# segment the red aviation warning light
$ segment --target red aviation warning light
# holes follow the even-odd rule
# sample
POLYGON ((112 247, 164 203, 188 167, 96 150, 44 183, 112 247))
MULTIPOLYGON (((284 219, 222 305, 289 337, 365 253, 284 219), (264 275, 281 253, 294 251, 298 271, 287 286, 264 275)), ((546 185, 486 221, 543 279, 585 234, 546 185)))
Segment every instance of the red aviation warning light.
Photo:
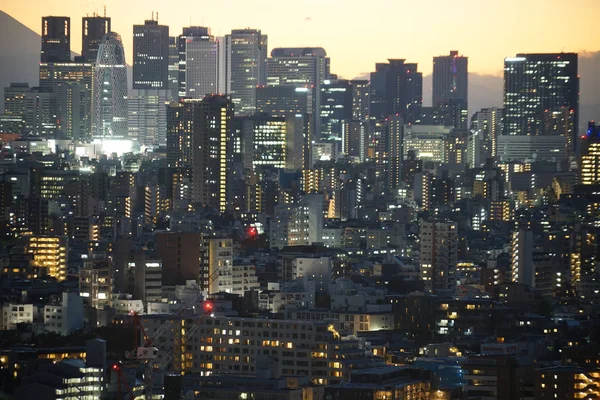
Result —
POLYGON ((213 310, 213 303, 211 302, 206 302, 206 300, 203 304, 203 308, 205 313, 211 313, 213 310))

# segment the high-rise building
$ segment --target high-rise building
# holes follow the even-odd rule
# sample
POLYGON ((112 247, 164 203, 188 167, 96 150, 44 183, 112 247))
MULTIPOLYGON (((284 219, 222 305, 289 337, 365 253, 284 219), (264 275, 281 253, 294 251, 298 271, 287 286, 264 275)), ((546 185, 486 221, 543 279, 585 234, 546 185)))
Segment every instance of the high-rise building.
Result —
POLYGON ((392 189, 398 188, 401 184, 402 180, 402 168, 404 156, 403 148, 404 138, 404 122, 400 116, 391 116, 389 119, 388 130, 389 128, 389 172, 388 176, 389 182, 389 188, 392 189))
POLYGON ((179 58, 178 37, 169 37, 169 66, 168 64, 169 87, 168 88, 170 92, 171 100, 174 100, 178 98, 179 82, 179 58))
POLYGON ((127 138, 127 76, 124 51, 120 35, 111 31, 103 38, 99 48, 95 69, 94 92, 94 136, 101 137, 127 138))
POLYGON ((566 150, 567 156, 573 154, 578 131, 579 99, 578 58, 577 53, 557 53, 555 54, 519 54, 515 57, 506 58, 504 64, 504 124, 503 135, 515 136, 563 136, 566 140, 566 150))
POLYGON ((169 27, 165 25, 159 25, 157 20, 146 20, 144 25, 134 25, 133 29, 134 33, 133 38, 133 89, 167 89, 169 86, 169 77, 168 73, 169 59, 169 27))
POLYGON ((503 110, 495 107, 491 107, 482 109, 474 114, 471 120, 469 148, 469 163, 471 167, 478 167, 485 164, 488 158, 495 158, 497 154, 497 139, 500 135, 502 131, 502 118, 503 110))
POLYGON ((225 36, 225 88, 224 93, 230 94, 236 114, 253 114, 256 109, 256 87, 266 83, 266 62, 268 46, 268 36, 256 29, 238 29, 225 36))
POLYGON ((289 114, 300 114, 304 115, 312 112, 312 106, 313 90, 308 88, 291 86, 268 86, 261 86, 256 89, 257 97, 257 105, 256 112, 260 114, 268 114, 275 117, 283 117, 289 114))
POLYGON ((531 288, 535 288, 535 268, 533 260, 533 232, 525 229, 519 229, 512 233, 512 239, 511 243, 512 251, 511 263, 512 281, 529 286, 531 288))
POLYGON ((146 146, 166 145, 167 121, 167 105, 170 99, 170 92, 166 89, 134 89, 129 92, 127 99, 128 122, 128 139, 135 140, 140 144, 146 146))
POLYGON ((368 80, 351 80, 352 90, 352 111, 353 119, 361 121, 365 120, 369 117, 370 113, 370 84, 368 80))
POLYGON ((289 114, 284 117, 274 117, 267 114, 258 114, 251 117, 244 117, 242 124, 242 142, 245 167, 255 169, 265 167, 298 170, 302 169, 303 163, 303 139, 304 123, 302 115, 289 114))
POLYGON ((86 63, 95 63, 97 58, 98 49, 103 37, 108 33, 111 32, 111 19, 110 17, 95 15, 95 14, 91 17, 82 17, 82 48, 81 53, 82 61, 86 63))
POLYGON ((320 130, 321 139, 328 139, 341 141, 343 136, 344 122, 352 120, 353 106, 353 95, 351 83, 347 80, 324 80, 321 86, 320 95, 320 108, 319 114, 321 129, 320 130))
POLYGON ((387 64, 383 63, 376 64, 376 71, 371 73, 370 85, 371 91, 371 116, 378 118, 385 118, 391 115, 400 115, 406 123, 412 123, 420 119, 422 103, 422 73, 418 72, 416 63, 406 63, 404 59, 389 59, 387 64))
POLYGON ((47 16, 42 18, 41 54, 40 62, 71 62, 70 37, 70 17, 47 16))
POLYGON ((39 75, 40 87, 50 90, 54 93, 56 100, 57 126, 58 132, 69 138, 78 139, 88 138, 92 132, 92 107, 94 68, 94 64, 89 62, 65 62, 63 63, 40 63, 39 75))
POLYGON ((231 135, 233 111, 233 106, 226 96, 215 95, 206 97, 202 100, 187 100, 169 105, 167 113, 167 162, 170 167, 184 169, 191 173, 192 187, 192 193, 191 200, 222 212, 226 211, 227 176, 228 160, 227 143, 231 135))
POLYGON ((324 218, 323 208, 324 202, 324 195, 319 193, 314 193, 303 196, 298 205, 292 208, 291 216, 288 225, 288 245, 292 246, 305 245, 310 245, 322 241, 322 237, 324 218))
POLYGON ((158 255, 162 262, 162 270, 163 274, 162 281, 163 285, 168 286, 183 285, 190 280, 198 281, 200 272, 200 263, 203 238, 200 233, 192 232, 160 232, 155 235, 155 247, 158 255))
POLYGON ((28 253, 34 255, 30 265, 37 274, 34 278, 39 278, 45 276, 56 278, 59 282, 66 279, 67 259, 67 238, 63 236, 24 236, 25 245, 24 250, 26 254, 28 253))
POLYGON ((434 222, 421 221, 419 224, 419 231, 421 240, 420 261, 421 279, 423 280, 425 291, 432 293, 437 293, 452 290, 454 285, 453 275, 457 262, 457 249, 458 245, 457 228, 454 222, 434 222))
POLYGON ((266 60, 266 81, 269 86, 291 86, 299 88, 308 88, 314 95, 314 100, 309 104, 314 119, 313 123, 315 128, 314 134, 316 139, 320 139, 320 129, 321 125, 318 117, 320 112, 321 92, 321 86, 324 81, 330 77, 330 73, 329 69, 330 61, 324 49, 308 47, 309 48, 276 48, 272 50, 271 57, 266 60))
POLYGON ((442 117, 442 124, 454 126, 459 129, 467 129, 468 107, 468 58, 458 54, 458 51, 450 51, 450 55, 433 57, 433 90, 432 105, 442 117))
POLYGON ((205 27, 185 27, 183 31, 182 35, 178 37, 179 67, 179 97, 184 98, 203 99, 206 95, 219 93, 218 76, 219 70, 218 66, 219 56, 219 44, 210 33, 209 29, 205 27))
POLYGON ((584 140, 582 140, 582 146, 580 166, 580 176, 579 183, 585 185, 595 185, 600 184, 600 124, 590 121, 588 124, 588 130, 584 140))

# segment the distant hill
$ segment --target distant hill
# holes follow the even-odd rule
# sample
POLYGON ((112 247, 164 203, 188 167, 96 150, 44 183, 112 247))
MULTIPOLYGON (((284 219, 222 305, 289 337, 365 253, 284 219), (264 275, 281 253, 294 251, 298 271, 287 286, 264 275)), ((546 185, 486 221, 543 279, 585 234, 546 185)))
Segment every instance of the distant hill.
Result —
MULTIPOLYGON (((41 45, 41 39, 39 35, 9 15, 0 10, 0 90, 10 85, 11 82, 26 82, 35 87, 39 84, 38 67, 41 45)), ((3 94, 0 98, 0 110, 3 110, 3 94)))

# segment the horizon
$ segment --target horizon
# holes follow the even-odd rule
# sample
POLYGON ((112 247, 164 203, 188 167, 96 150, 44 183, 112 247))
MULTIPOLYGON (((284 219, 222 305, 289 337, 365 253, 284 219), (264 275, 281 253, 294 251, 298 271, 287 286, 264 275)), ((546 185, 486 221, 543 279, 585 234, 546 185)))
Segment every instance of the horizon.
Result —
MULTIPOLYGON (((216 36, 223 36, 240 27, 259 29, 269 37, 269 53, 275 47, 323 47, 331 60, 331 71, 346 79, 362 77, 374 70, 375 63, 392 58, 401 58, 417 63, 424 75, 431 74, 433 57, 448 54, 450 50, 458 50, 459 54, 469 58, 469 73, 502 77, 504 58, 514 56, 519 53, 545 53, 576 52, 583 58, 600 50, 600 40, 594 40, 594 15, 600 14, 600 2, 581 0, 587 6, 571 7, 558 13, 559 7, 552 7, 559 0, 533 0, 521 6, 524 10, 537 10, 541 17, 527 23, 528 27, 518 24, 524 13, 514 16, 512 23, 505 26, 513 30, 497 31, 499 17, 487 25, 471 19, 496 7, 498 15, 506 17, 509 12, 513 13, 515 0, 511 0, 499 5, 489 4, 477 5, 478 10, 466 10, 464 15, 457 12, 461 5, 454 7, 432 0, 410 10, 417 15, 426 3, 438 5, 436 10, 428 9, 430 20, 452 23, 457 20, 464 22, 449 33, 443 23, 436 24, 429 33, 404 43, 407 47, 402 50, 390 46, 393 38, 372 45, 373 41, 354 28, 353 14, 344 18, 352 4, 359 3, 353 0, 342 8, 332 8, 339 0, 331 0, 320 6, 322 15, 341 15, 337 21, 313 15, 320 10, 308 10, 288 18, 287 29, 276 25, 279 15, 289 16, 289 12, 276 15, 267 5, 274 2, 270 0, 259 1, 267 12, 263 15, 253 14, 251 9, 258 9, 260 5, 233 0, 235 12, 225 19, 218 7, 209 5, 203 9, 205 15, 184 22, 182 18, 157 1, 144 2, 145 11, 131 13, 138 8, 135 1, 124 4, 110 0, 106 4, 106 16, 111 18, 113 31, 122 35, 127 63, 131 65, 133 26, 142 24, 154 14, 160 25, 169 25, 169 36, 177 36, 185 26, 205 26, 216 36), (552 25, 543 23, 543 15, 549 18, 562 17, 565 23, 565 29, 553 29, 552 25), (332 34, 324 36, 317 35, 328 27, 331 32, 331 24, 336 29, 332 34), (359 58, 355 54, 355 46, 363 52, 359 58), (500 39, 504 34, 504 40, 490 41, 490 35, 500 39), (471 35, 474 28, 482 34, 471 35), (522 37, 529 33, 527 41, 523 42, 522 37), (564 30, 572 33, 565 37, 564 30)), ((2 11, 39 35, 42 16, 66 16, 71 18, 71 51, 78 54, 81 50, 81 18, 94 14, 103 15, 102 8, 92 3, 81 5, 72 1, 50 4, 35 0, 26 7, 15 3, 6 4, 2 11)), ((383 33, 389 37, 402 32, 401 36, 421 34, 412 25, 399 23, 383 33)), ((376 37, 382 36, 382 23, 368 27, 376 37)), ((374 11, 368 8, 362 18, 368 18, 374 11)), ((389 5, 392 11, 398 11, 402 5, 389 5)), ((198 6, 192 5, 188 14, 192 15, 198 6)), ((460 0, 454 3, 466 4, 469 0, 460 0)), ((312 0, 304 0, 304 3, 317 3, 312 0)), ((389 18, 390 12, 383 16, 389 18)))

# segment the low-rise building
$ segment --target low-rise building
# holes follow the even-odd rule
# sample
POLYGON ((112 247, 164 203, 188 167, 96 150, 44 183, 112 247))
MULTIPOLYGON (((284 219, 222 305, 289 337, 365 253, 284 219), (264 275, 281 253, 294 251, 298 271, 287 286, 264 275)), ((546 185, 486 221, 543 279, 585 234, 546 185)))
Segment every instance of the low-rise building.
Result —
POLYGON ((44 306, 44 327, 47 331, 56 333, 60 335, 65 336, 83 327, 84 323, 83 302, 82 298, 79 294, 71 292, 64 292, 61 301, 54 304, 48 304, 44 306))

